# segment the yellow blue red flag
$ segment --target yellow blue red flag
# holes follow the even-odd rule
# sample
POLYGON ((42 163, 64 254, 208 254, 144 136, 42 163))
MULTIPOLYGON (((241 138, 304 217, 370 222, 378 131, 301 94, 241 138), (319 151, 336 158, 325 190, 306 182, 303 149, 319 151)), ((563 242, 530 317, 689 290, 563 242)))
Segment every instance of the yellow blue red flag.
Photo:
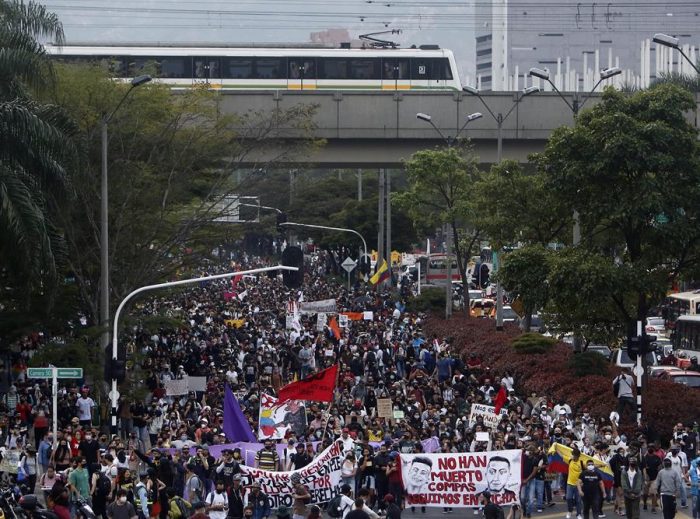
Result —
MULTIPOLYGON (((548 451, 548 461, 549 465, 548 472, 558 472, 566 474, 572 457, 572 448, 566 446, 555 442, 548 451)), ((595 465, 596 471, 601 477, 606 487, 612 487, 614 480, 614 474, 609 464, 600 460, 582 453, 579 458, 585 465, 590 459, 595 465)))

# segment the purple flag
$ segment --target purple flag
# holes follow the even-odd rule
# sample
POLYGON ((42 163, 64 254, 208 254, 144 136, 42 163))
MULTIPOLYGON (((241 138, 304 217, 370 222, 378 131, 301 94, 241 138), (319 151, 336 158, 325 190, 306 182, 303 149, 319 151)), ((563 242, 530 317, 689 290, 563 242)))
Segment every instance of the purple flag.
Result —
POLYGON ((255 442, 257 441, 246 418, 243 413, 237 400, 230 389, 228 385, 225 386, 224 409, 223 413, 224 417, 223 431, 230 442, 255 442))

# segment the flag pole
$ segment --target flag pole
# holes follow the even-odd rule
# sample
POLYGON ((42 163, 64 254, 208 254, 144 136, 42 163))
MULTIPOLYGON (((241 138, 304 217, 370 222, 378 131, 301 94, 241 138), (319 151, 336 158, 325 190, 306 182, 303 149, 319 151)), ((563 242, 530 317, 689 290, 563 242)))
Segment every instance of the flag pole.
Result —
POLYGON ((333 399, 330 404, 329 408, 327 412, 326 423, 324 427, 324 431, 322 437, 325 439, 331 414, 331 411, 336 402, 338 383, 340 372, 340 367, 338 362, 338 369, 336 372, 335 388, 334 389, 333 399))

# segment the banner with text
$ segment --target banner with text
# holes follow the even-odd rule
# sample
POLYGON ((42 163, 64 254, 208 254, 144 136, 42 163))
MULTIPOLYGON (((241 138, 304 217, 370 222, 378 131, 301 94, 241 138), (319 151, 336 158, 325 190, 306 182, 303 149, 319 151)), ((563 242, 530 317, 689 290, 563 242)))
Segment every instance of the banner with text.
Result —
POLYGON ((477 422, 477 417, 480 416, 483 418, 483 423, 486 427, 493 428, 497 427, 503 417, 508 415, 508 409, 502 409, 500 411, 499 416, 496 415, 494 406, 492 406, 481 404, 472 404, 469 419, 469 427, 473 427, 477 422))
POLYGON ((491 493, 491 501, 501 506, 519 504, 521 481, 521 449, 500 451, 465 453, 400 454, 401 474, 406 496, 406 506, 464 507, 475 508, 479 507, 479 494, 487 489, 491 493))
POLYGON ((339 491, 339 485, 341 478, 341 468, 344 458, 342 452, 342 445, 336 442, 325 450, 307 466, 298 470, 282 472, 277 472, 262 470, 246 466, 241 466, 241 484, 246 487, 254 482, 261 484, 261 491, 269 497, 271 508, 276 509, 283 505, 288 507, 292 507, 295 484, 300 483, 307 488, 311 497, 310 505, 329 502, 339 491))
POLYGON ((300 302, 299 309, 301 313, 336 313, 336 299, 327 299, 318 301, 300 302))

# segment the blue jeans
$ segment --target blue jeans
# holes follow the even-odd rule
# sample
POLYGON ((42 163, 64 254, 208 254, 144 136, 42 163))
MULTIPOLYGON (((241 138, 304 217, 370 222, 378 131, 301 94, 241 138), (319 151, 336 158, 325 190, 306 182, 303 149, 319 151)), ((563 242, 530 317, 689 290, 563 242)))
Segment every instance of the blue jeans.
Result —
POLYGON ((545 481, 536 479, 534 480, 535 488, 535 492, 536 504, 537 510, 542 510, 544 505, 544 501, 545 481))
POLYGON ((575 506, 576 510, 576 515, 579 516, 582 514, 582 503, 580 495, 576 486, 567 484, 566 491, 567 511, 572 512, 575 506))
POLYGON ((534 495, 535 487, 535 481, 530 479, 526 484, 522 485, 521 490, 521 505, 525 514, 530 515, 532 511, 532 504, 534 495))
POLYGON ((687 491, 686 484, 681 477, 680 494, 681 506, 687 506, 687 491))
POLYGON ((700 495, 693 495, 692 498, 692 515, 693 519, 700 519, 700 495))

